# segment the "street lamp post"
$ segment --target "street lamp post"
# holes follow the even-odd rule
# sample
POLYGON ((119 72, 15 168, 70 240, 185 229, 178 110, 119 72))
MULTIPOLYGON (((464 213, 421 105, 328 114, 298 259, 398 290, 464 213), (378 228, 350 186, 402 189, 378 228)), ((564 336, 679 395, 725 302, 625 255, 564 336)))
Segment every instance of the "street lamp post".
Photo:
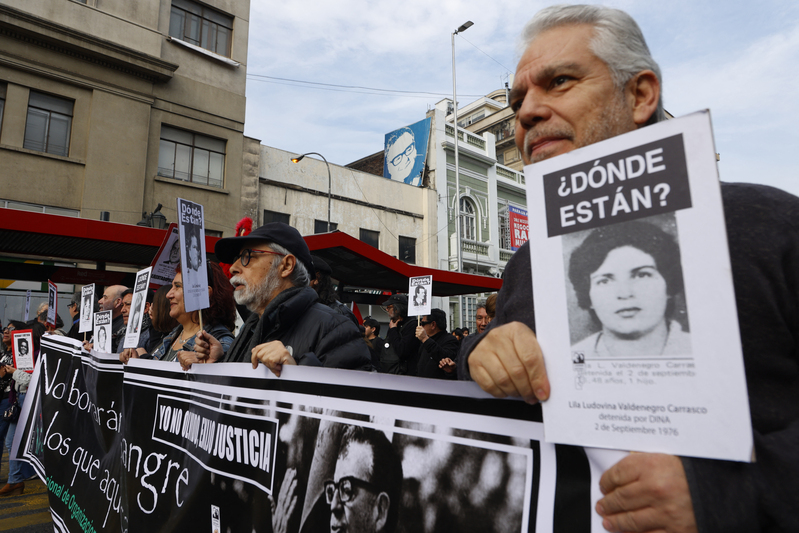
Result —
POLYGON ((327 167, 329 181, 328 184, 328 205, 327 228, 327 232, 331 232, 331 209, 332 187, 332 177, 330 167, 328 162, 324 156, 319 153, 315 152, 311 152, 300 155, 299 157, 290 159, 295 164, 300 162, 305 156, 310 155, 316 155, 322 158, 325 163, 327 167))
MULTIPOLYGON (((453 98, 454 122, 454 136, 455 190, 456 229, 457 272, 462 272, 461 212, 460 205, 459 170, 459 139, 457 107, 456 84, 455 40, 455 35, 466 30, 473 25, 473 21, 467 21, 455 30, 451 35, 452 55, 453 98)), ((459 294, 459 321, 461 327, 463 324, 463 297, 459 294)))

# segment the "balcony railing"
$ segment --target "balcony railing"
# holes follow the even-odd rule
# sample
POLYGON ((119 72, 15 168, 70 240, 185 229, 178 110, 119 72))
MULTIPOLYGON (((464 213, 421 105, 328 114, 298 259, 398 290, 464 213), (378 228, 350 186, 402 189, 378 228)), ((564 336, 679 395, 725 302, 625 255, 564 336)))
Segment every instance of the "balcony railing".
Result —
POLYGON ((515 171, 507 167, 502 166, 498 164, 496 167, 496 172, 498 176, 505 178, 518 183, 525 186, 525 181, 524 174, 515 171))
POLYGON ((472 253, 477 255, 488 256, 489 252, 489 245, 485 243, 477 241, 462 239, 462 251, 465 252, 472 253))
POLYGON ((500 249, 499 253, 499 257, 500 261, 505 262, 509 261, 512 256, 515 252, 511 250, 501 249, 500 249))
MULTIPOLYGON (((470 133, 469 132, 459 131, 459 140, 464 141, 468 144, 478 148, 483 151, 485 151, 485 141, 483 138, 470 133)), ((445 130, 445 134, 450 137, 454 137, 455 131, 454 127, 450 125, 446 125, 445 130)))

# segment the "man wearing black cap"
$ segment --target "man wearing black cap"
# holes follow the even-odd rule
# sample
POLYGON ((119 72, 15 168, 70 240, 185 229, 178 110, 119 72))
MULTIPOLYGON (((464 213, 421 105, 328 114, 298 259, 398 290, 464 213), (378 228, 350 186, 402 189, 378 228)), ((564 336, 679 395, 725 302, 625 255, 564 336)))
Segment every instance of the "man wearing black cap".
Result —
POLYGON ((370 355, 357 327, 343 316, 318 302, 317 294, 308 284, 315 271, 307 245, 297 230, 285 224, 276 222, 264 225, 245 236, 221 239, 215 246, 215 254, 220 261, 230 264, 231 283, 235 288, 234 297, 237 303, 245 306, 253 313, 242 326, 237 336, 224 358, 219 341, 202 331, 194 347, 200 360, 230 362, 251 362, 255 368, 260 361, 279 377, 283 365, 307 365, 366 370, 371 370, 370 355))
POLYGON ((390 317, 389 329, 386 335, 385 354, 381 371, 389 373, 402 374, 413 376, 417 376, 417 364, 421 342, 416 338, 417 318, 407 316, 408 304, 408 296, 401 294, 396 294, 389 297, 381 306, 390 317))
POLYGON ((338 300, 336 291, 333 285, 332 270, 328 263, 318 256, 312 256, 313 265, 316 272, 315 278, 311 281, 310 285, 317 293, 322 304, 326 305, 336 312, 348 318, 357 326, 359 325, 358 321, 354 314, 349 307, 338 300))

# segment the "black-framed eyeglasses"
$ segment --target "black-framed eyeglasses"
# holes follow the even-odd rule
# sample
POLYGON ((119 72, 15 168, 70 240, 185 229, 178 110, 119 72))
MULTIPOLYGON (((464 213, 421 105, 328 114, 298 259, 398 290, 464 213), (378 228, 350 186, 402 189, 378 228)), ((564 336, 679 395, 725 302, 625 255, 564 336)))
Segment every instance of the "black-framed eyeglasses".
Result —
POLYGON ((393 304, 388 304, 390 305, 382 305, 381 308, 384 312, 388 313, 390 311, 388 310, 393 310, 394 308, 393 304))
POLYGON ((7 326, 1 331, 6 332, 11 332, 15 331, 16 328, 12 326, 7 326))
POLYGON ((240 260, 242 266, 244 267, 248 266, 253 254, 256 253, 262 253, 276 255, 283 257, 283 256, 287 255, 269 250, 247 249, 243 249, 240 254, 235 257, 233 262, 235 263, 236 260, 240 260))
POLYGON ((424 326, 435 323, 433 322, 435 321, 428 321, 423 319, 423 320, 420 321, 420 325, 423 326, 424 326))
POLYGON ((347 503, 353 500, 357 493, 355 490, 356 487, 369 489, 374 492, 378 492, 377 486, 372 483, 350 476, 346 476, 341 478, 337 483, 332 480, 328 480, 324 482, 324 490, 327 504, 332 504, 336 491, 338 491, 340 502, 347 503))

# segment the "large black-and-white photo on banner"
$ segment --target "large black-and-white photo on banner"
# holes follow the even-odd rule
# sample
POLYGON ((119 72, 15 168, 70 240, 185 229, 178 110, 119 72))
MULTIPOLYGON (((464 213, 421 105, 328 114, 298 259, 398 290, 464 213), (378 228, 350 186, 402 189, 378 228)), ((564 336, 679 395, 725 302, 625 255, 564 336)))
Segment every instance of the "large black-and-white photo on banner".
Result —
POLYGON ((190 312, 209 307, 208 280, 208 272, 206 262, 206 256, 204 222, 204 210, 202 205, 178 197, 177 204, 179 217, 178 221, 181 255, 181 272, 185 310, 190 312))
POLYGON ((562 240, 572 357, 590 359, 601 357, 647 358, 654 356, 691 356, 690 327, 683 278, 678 229, 674 212, 563 235, 562 240))

